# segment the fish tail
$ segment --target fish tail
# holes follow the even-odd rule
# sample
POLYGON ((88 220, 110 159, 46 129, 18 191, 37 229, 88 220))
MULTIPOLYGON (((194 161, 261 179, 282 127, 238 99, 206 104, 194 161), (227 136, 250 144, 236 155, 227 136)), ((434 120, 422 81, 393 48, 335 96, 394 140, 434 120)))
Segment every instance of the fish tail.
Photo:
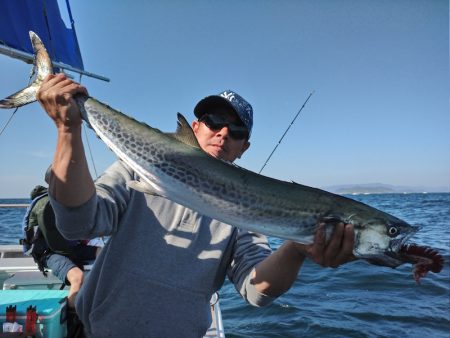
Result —
POLYGON ((8 109, 13 108, 20 107, 33 102, 36 101, 36 94, 42 82, 47 75, 53 73, 53 67, 49 56, 41 40, 34 32, 30 31, 29 33, 32 45, 35 55, 35 65, 37 69, 37 74, 35 80, 30 85, 7 97, 1 100, 0 101, 0 108, 4 108, 8 109))

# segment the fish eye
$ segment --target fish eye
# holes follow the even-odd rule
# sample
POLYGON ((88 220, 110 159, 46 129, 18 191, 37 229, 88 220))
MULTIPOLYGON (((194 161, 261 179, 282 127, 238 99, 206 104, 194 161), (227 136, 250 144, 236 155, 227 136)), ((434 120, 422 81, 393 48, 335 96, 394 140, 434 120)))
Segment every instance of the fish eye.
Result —
POLYGON ((392 226, 390 228, 389 226, 388 232, 389 236, 393 236, 397 235, 398 231, 398 229, 396 227, 392 226))

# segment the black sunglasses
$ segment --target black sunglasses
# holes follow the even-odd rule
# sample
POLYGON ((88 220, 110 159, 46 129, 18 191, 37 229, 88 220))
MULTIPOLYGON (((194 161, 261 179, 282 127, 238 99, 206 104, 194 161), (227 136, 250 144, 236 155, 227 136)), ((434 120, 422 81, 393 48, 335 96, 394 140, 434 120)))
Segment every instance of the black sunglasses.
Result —
POLYGON ((232 138, 237 140, 248 139, 249 134, 247 128, 243 125, 228 121, 223 116, 219 115, 208 114, 204 114, 199 120, 199 121, 204 123, 210 130, 216 131, 221 129, 226 126, 228 127, 229 134, 232 138))

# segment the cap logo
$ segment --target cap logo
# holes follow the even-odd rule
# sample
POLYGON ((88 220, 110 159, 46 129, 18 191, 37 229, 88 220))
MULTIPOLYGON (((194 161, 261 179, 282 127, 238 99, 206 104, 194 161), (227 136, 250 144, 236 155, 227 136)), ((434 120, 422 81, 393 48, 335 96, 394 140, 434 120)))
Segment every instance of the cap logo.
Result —
POLYGON ((224 92, 221 94, 220 95, 230 101, 230 102, 234 100, 235 98, 234 93, 232 92, 225 92, 227 91, 224 92))

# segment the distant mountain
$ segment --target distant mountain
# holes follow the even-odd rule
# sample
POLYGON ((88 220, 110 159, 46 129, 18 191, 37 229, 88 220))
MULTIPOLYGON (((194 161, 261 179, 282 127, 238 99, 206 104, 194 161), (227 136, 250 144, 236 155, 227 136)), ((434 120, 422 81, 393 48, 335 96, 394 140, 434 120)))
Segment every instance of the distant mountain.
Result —
POLYGON ((325 187, 323 189, 334 193, 341 194, 370 194, 393 193, 404 193, 443 192, 450 192, 450 187, 436 187, 414 186, 416 187, 408 186, 397 186, 379 183, 370 183, 368 184, 349 184, 337 185, 325 187))

